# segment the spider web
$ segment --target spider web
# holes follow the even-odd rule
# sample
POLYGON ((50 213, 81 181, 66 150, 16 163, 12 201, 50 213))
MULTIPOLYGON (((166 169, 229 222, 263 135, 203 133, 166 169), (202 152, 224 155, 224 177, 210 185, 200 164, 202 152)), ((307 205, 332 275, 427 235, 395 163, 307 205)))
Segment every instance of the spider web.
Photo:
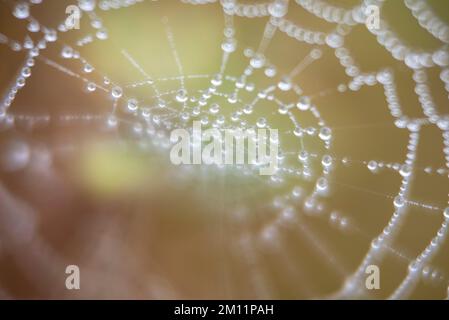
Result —
MULTIPOLYGON (((234 227, 241 228, 227 238, 232 257, 245 271, 249 284, 243 296, 262 298, 279 297, 383 298, 398 299, 425 296, 442 298, 448 291, 447 231, 448 221, 449 116, 446 109, 449 90, 449 28, 430 3, 418 0, 406 0, 398 7, 387 8, 387 2, 375 0, 341 4, 307 0, 262 2, 218 1, 185 1, 169 5, 156 1, 106 0, 77 2, 83 13, 81 30, 68 30, 64 22, 49 27, 33 15, 42 8, 49 10, 41 0, 3 1, 1 10, 16 22, 26 40, 19 40, 7 32, 0 33, 0 44, 21 61, 18 72, 5 89, 0 105, 0 126, 7 142, 2 153, 3 171, 16 173, 39 161, 45 163, 47 155, 36 156, 32 141, 37 140, 35 132, 50 126, 91 125, 113 138, 114 142, 130 141, 146 153, 156 154, 166 161, 171 146, 170 131, 176 128, 191 128, 192 121, 198 120, 206 127, 255 130, 259 128, 280 129, 279 167, 275 175, 266 178, 258 175, 259 166, 180 167, 175 169, 174 184, 209 186, 224 176, 231 185, 214 196, 199 187, 196 191, 207 207, 208 201, 225 212, 234 227), (107 25, 107 16, 125 14, 139 8, 158 18, 155 33, 162 37, 172 73, 154 76, 155 65, 144 61, 151 53, 141 54, 136 46, 129 50, 121 40, 96 63, 82 56, 91 47, 99 48, 120 35, 119 30, 107 25), (77 84, 72 90, 87 95, 98 95, 105 103, 104 108, 78 107, 67 113, 56 111, 41 113, 19 106, 16 99, 33 79, 34 69, 46 65, 45 74, 53 69, 65 79, 73 78, 77 84), (189 24, 174 11, 219 16, 223 35, 207 72, 195 71, 182 54, 180 43, 198 43, 196 57, 201 62, 203 38, 192 35, 185 39, 178 36, 175 26, 189 24), (391 12, 398 12, 416 20, 424 44, 414 44, 389 24, 391 12), (391 284, 379 291, 368 290, 365 285, 366 270, 369 265, 379 265, 382 276, 391 284), (370 5, 379 6, 382 18, 379 29, 366 29, 365 8, 370 5), (103 62, 109 54, 119 57, 121 66, 134 79, 120 77, 103 62), (23 132, 32 132, 26 139, 20 138, 23 132)), ((1 240, 5 248, 33 243, 15 256, 20 266, 33 258, 47 271, 38 286, 44 286, 66 262, 39 232, 39 210, 3 187, 4 209, 0 215, 3 226, 1 240)), ((81 147, 74 145, 53 146, 49 156, 75 150, 81 147)), ((155 297, 169 294, 155 284, 155 297)), ((45 82, 33 87, 52 86, 49 75, 45 82)), ((6 296, 15 295, 5 287, 1 292, 6 296)), ((227 287, 218 296, 229 294, 227 287)), ((12 184, 5 175, 5 185, 12 184)))

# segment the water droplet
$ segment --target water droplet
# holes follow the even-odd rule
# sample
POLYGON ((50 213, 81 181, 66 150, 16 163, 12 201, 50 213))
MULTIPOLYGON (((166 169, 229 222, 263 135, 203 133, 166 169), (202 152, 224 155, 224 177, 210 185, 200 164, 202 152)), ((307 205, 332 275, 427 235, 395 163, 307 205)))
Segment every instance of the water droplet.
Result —
POLYGON ((218 74, 214 76, 211 80, 212 85, 216 86, 220 86, 222 83, 222 76, 219 74, 218 74))
POLYGON ((228 38, 233 37, 235 33, 235 29, 231 27, 227 27, 223 30, 223 34, 228 38))
POLYGON ((141 113, 144 118, 148 120, 149 119, 150 119, 151 114, 149 108, 142 108, 142 109, 141 113))
POLYGON ((108 37, 108 33, 106 29, 102 28, 103 29, 99 29, 96 33, 96 37, 100 40, 106 40, 108 37))
POLYGON ((446 207, 444 210, 443 215, 444 213, 444 218, 447 220, 449 220, 449 207, 446 207))
POLYGON ((338 92, 342 93, 347 91, 347 86, 344 84, 339 84, 337 88, 338 92))
POLYGON ((35 60, 33 58, 29 58, 27 61, 26 65, 29 67, 33 67, 35 64, 35 60))
POLYGON ((311 102, 310 98, 306 96, 302 96, 299 100, 297 104, 297 108, 302 111, 305 111, 309 109, 311 104, 311 102))
POLYGON ((192 113, 194 116, 198 116, 201 112, 201 110, 199 106, 197 106, 192 109, 192 113))
POLYGON ((322 192, 327 190, 328 186, 328 182, 326 178, 322 177, 320 177, 317 181, 316 186, 317 190, 322 192))
POLYGON ((307 151, 304 150, 300 152, 298 156, 298 159, 302 162, 306 162, 308 159, 309 155, 307 151))
POLYGON ((31 49, 30 52, 30 56, 32 57, 36 57, 38 56, 40 51, 39 52, 39 48, 35 47, 31 49))
POLYGON ((159 124, 161 120, 159 115, 154 115, 152 119, 155 124, 159 124))
POLYGON ((61 52, 61 56, 66 59, 70 59, 73 58, 73 50, 72 48, 68 46, 64 46, 61 52))
POLYGON ((57 39, 57 32, 54 30, 50 30, 46 29, 45 32, 45 39, 49 42, 55 42, 57 39))
POLYGON ((165 101, 161 99, 159 99, 158 103, 158 107, 162 109, 166 107, 167 105, 165 101))
POLYGON ((209 109, 209 112, 212 114, 216 114, 220 111, 220 107, 217 103, 213 103, 213 105, 212 103, 209 109))
POLYGON ((91 25, 93 28, 98 29, 102 28, 103 25, 101 20, 98 18, 93 18, 95 19, 91 20, 91 25))
POLYGON ((405 164, 401 166, 399 173, 404 177, 409 177, 411 175, 412 171, 412 167, 409 165, 405 164))
POLYGON ((118 99, 122 97, 123 93, 123 92, 122 88, 121 88, 117 86, 116 86, 112 88, 111 93, 111 94, 114 99, 118 99))
POLYGON ((298 198, 302 195, 303 191, 301 187, 297 186, 295 186, 292 191, 292 193, 293 197, 298 198))
POLYGON ((250 60, 250 64, 253 68, 258 69, 263 67, 265 63, 265 58, 262 54, 258 53, 250 60))
POLYGON ((188 112, 181 112, 181 119, 184 121, 186 121, 190 119, 190 116, 188 112))
POLYGON ((176 100, 181 103, 183 103, 187 101, 188 100, 188 96, 186 90, 182 89, 178 90, 178 91, 176 95, 176 100))
POLYGON ((33 40, 27 35, 24 42, 23 46, 24 48, 29 50, 33 48, 34 46, 33 40))
POLYGON ((394 199, 394 205, 396 208, 400 208, 404 206, 405 202, 404 198, 401 196, 396 196, 394 199))
POLYGON ((219 115, 216 120, 216 123, 220 125, 224 123, 225 121, 225 116, 223 115, 219 115))
POLYGON ((307 134, 310 135, 315 135, 316 131, 316 128, 312 127, 308 127, 306 130, 307 134))
POLYGON ((254 54, 254 50, 251 48, 245 48, 244 51, 244 56, 248 58, 251 58, 254 54))
POLYGON ((323 127, 320 129, 319 136, 323 141, 327 141, 331 139, 332 135, 332 132, 330 128, 327 127, 323 127))
POLYGON ((289 109, 288 106, 284 105, 282 105, 278 108, 278 112, 282 115, 283 115, 287 114, 289 109))
POLYGON ((28 67, 26 67, 22 69, 21 75, 26 78, 30 77, 31 75, 31 69, 28 67))
POLYGON ((310 53, 310 57, 315 60, 320 59, 322 55, 322 51, 319 49, 313 49, 310 53))
POLYGON ((414 272, 418 271, 420 266, 420 264, 415 260, 410 263, 408 267, 409 271, 413 273, 414 272))
POLYGON ((278 88, 283 91, 288 91, 290 90, 292 86, 291 81, 288 77, 283 77, 281 81, 278 84, 278 88))
POLYGON ((88 86, 86 87, 88 92, 94 92, 96 89, 96 84, 92 82, 90 82, 86 85, 88 86))
POLYGON ((287 12, 288 8, 287 7, 287 2, 283 0, 276 0, 268 6, 268 11, 272 17, 280 18, 284 16, 287 12))
POLYGON ((209 122, 209 118, 206 116, 205 116, 200 119, 202 120, 200 120, 202 125, 207 125, 209 122))
POLYGON ((24 2, 19 2, 21 3, 17 3, 14 8, 13 13, 14 16, 19 19, 26 19, 28 18, 30 13, 29 10, 29 4, 24 2))
POLYGON ((296 126, 293 132, 296 137, 302 137, 303 133, 303 129, 301 127, 297 126, 296 126))
POLYGON ((266 119, 262 117, 263 118, 259 118, 256 124, 258 126, 256 127, 263 128, 267 125, 267 121, 266 119))
POLYGON ((243 108, 243 112, 248 115, 252 113, 253 111, 253 106, 251 105, 247 105, 243 108))
POLYGON ((277 72, 276 73, 276 68, 274 66, 270 66, 266 68, 264 72, 267 77, 271 77, 270 78, 275 76, 277 72))
POLYGON ((375 171, 376 171, 378 167, 378 163, 376 161, 372 160, 370 161, 369 161, 367 166, 369 170, 374 172, 375 171))
POLYGON ((321 162, 324 167, 330 167, 332 164, 332 157, 329 155, 324 155, 321 162))
POLYGON ((236 88, 241 89, 245 86, 245 79, 243 76, 241 77, 237 80, 235 84, 236 88))
POLYGON ((232 113, 231 117, 231 121, 235 122, 239 120, 239 114, 237 112, 233 112, 235 113, 232 113))
POLYGON ((371 243, 371 247, 376 250, 380 248, 381 246, 381 242, 379 238, 375 238, 371 243))
POLYGON ((24 77, 19 77, 16 82, 17 86, 20 87, 24 87, 26 83, 26 81, 24 77))
POLYGON ((336 33, 332 33, 328 35, 325 40, 327 45, 328 45, 333 48, 337 48, 342 46, 344 42, 344 38, 340 35, 336 33))
POLYGON ((129 99, 127 102, 127 110, 131 112, 135 112, 138 108, 138 101, 135 99, 129 99))
POLYGON ((96 1, 94 0, 79 0, 78 3, 80 9, 84 11, 92 11, 94 10, 96 5, 96 1))
POLYGON ((222 47, 222 50, 228 53, 231 53, 235 51, 237 46, 237 41, 233 38, 227 38, 223 43, 221 47, 222 47))
POLYGON ((38 32, 40 30, 40 26, 39 22, 38 22, 35 20, 31 20, 28 25, 27 28, 30 32, 38 32))
POLYGON ((229 95, 228 98, 228 102, 232 104, 234 104, 238 101, 238 97, 237 94, 233 93, 229 95))
POLYGON ((112 115, 107 118, 107 123, 108 127, 113 128, 117 126, 118 121, 116 117, 112 115))
POLYGON ((92 66, 89 64, 85 64, 84 67, 83 71, 86 73, 90 73, 94 70, 93 66, 92 66))

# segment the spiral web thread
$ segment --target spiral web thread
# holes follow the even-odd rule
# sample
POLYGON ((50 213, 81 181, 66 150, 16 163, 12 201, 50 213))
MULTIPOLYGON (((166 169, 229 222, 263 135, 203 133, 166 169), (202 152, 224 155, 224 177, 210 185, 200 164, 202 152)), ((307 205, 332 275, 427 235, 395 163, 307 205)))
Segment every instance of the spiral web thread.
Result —
MULTIPOLYGON (((402 177, 397 195, 382 195, 393 202, 394 211, 386 227, 375 238, 356 271, 348 276, 341 289, 331 297, 336 298, 362 297, 367 294, 365 288, 366 268, 381 261, 389 253, 409 261, 408 274, 390 295, 391 299, 407 298, 411 295, 423 275, 432 271, 432 260, 440 251, 448 232, 449 208, 443 208, 409 199, 409 192, 416 173, 422 171, 447 177, 449 166, 449 117, 436 109, 427 78, 429 68, 438 68, 445 90, 449 95, 449 28, 432 10, 431 6, 423 0, 404 0, 405 4, 422 28, 442 43, 440 48, 432 53, 408 47, 383 19, 379 29, 367 29, 382 47, 393 57, 412 71, 415 88, 424 116, 420 118, 408 118, 397 94, 394 72, 388 68, 369 73, 360 70, 355 58, 345 46, 345 37, 350 34, 353 26, 366 24, 365 8, 370 5, 383 6, 384 0, 365 0, 351 9, 346 9, 318 0, 275 1, 251 4, 230 0, 183 0, 185 4, 222 6, 225 25, 221 63, 214 74, 186 75, 176 47, 176 38, 166 17, 162 20, 173 61, 179 74, 171 77, 153 78, 125 48, 120 52, 144 79, 121 87, 107 76, 102 74, 75 50, 96 41, 102 41, 111 36, 97 15, 98 11, 123 10, 142 1, 125 0, 79 1, 79 7, 88 14, 82 17, 91 21, 94 31, 70 45, 61 42, 60 35, 69 31, 63 23, 55 30, 42 25, 32 16, 33 8, 41 4, 40 0, 19 1, 5 1, 16 18, 28 21, 28 32, 43 35, 39 42, 35 43, 28 37, 22 42, 0 33, 0 44, 7 46, 14 52, 26 52, 27 56, 16 77, 3 95, 0 105, 0 121, 3 128, 9 129, 19 122, 35 124, 51 122, 99 121, 114 129, 121 125, 129 126, 137 137, 164 149, 170 148, 168 130, 177 127, 189 127, 189 119, 199 119, 203 124, 219 128, 270 128, 270 115, 259 118, 255 124, 245 120, 245 116, 252 114, 260 100, 272 101, 277 107, 276 113, 289 119, 293 130, 283 133, 297 137, 299 150, 281 150, 279 157, 280 166, 276 175, 267 179, 266 183, 277 184, 298 179, 309 181, 316 179, 314 189, 308 194, 300 187, 295 187, 287 194, 277 194, 272 203, 278 212, 277 219, 263 231, 262 238, 271 241, 282 223, 295 223, 326 262, 335 266, 343 276, 347 274, 323 242, 300 223, 302 215, 294 209, 299 202, 306 212, 326 211, 320 201, 332 186, 332 175, 337 163, 351 165, 350 157, 333 155, 331 151, 333 138, 332 131, 320 114, 319 107, 313 103, 314 97, 307 96, 293 80, 307 67, 321 58, 324 47, 332 50, 349 78, 349 82, 319 94, 350 94, 364 86, 382 86, 393 122, 397 128, 408 133, 407 152, 402 163, 389 163, 367 160, 360 163, 374 173, 380 170, 393 170, 402 177), (15 95, 26 86, 26 81, 32 75, 33 65, 43 63, 84 83, 88 92, 101 91, 113 101, 110 113, 102 116, 86 114, 67 115, 54 119, 50 116, 13 114, 15 95), (415 258, 408 257, 392 246, 399 232, 411 206, 442 215, 443 220, 440 228, 423 251, 415 258), (234 21, 235 16, 251 19, 268 18, 259 46, 256 50, 246 49, 242 51, 249 63, 239 76, 227 75, 226 70, 230 56, 237 54, 234 21), (277 76, 276 68, 264 54, 276 32, 302 43, 312 45, 313 49, 286 75, 277 76), (421 129, 425 126, 434 126, 440 130, 444 143, 445 168, 417 168, 416 159, 421 129), (306 29, 284 18, 290 6, 297 6, 319 18, 335 25, 335 29, 328 33, 306 29), (53 42, 60 46, 62 57, 69 60, 79 60, 84 68, 81 72, 75 72, 46 56, 45 51, 53 42), (154 94, 147 100, 155 103, 150 107, 145 107, 143 102, 128 96, 127 89, 148 86, 154 94), (221 97, 236 109, 228 118, 221 113, 220 105, 207 103, 211 97, 221 97), (251 75, 260 71, 272 82, 267 88, 259 88, 251 82, 251 75), (211 86, 191 93, 187 82, 194 79, 208 79, 211 86), (320 142, 322 150, 318 152, 306 149, 302 141, 306 135, 320 142), (304 112, 310 113, 316 121, 316 126, 302 128, 298 115, 304 112), (295 92, 296 101, 283 101, 277 96, 277 92, 295 92), (164 82, 178 83, 178 89, 163 92, 157 86, 164 82), (226 81, 234 86, 233 92, 221 92, 220 87, 226 81), (240 95, 242 91, 253 93, 253 100, 244 102, 240 95), (101 84, 90 79, 91 73, 99 73, 104 80, 101 84), (319 161, 320 170, 310 163, 319 161), (123 103, 126 110, 119 110, 123 103)), ((320 215, 329 219, 341 227, 361 231, 341 214, 329 210, 320 215)), ((33 221, 21 225, 24 231, 17 234, 32 233, 33 221)), ((249 175, 257 176, 257 171, 252 167, 239 168, 249 175)), ((254 281, 263 292, 263 280, 254 272, 254 281)), ((242 244, 250 261, 255 255, 242 244)), ((44 243, 36 241, 34 247, 45 247, 44 243)), ((438 281, 448 281, 443 276, 438 281)), ((28 209, 26 214, 33 215, 28 209)))

